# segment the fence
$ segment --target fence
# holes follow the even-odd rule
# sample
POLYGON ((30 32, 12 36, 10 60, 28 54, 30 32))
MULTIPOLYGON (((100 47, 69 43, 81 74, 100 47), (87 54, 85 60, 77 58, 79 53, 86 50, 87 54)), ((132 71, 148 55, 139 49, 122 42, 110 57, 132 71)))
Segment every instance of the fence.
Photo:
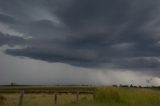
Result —
MULTIPOLYGON (((95 97, 95 91, 57 91, 53 93, 54 100, 53 98, 54 102, 53 106, 56 106, 58 103, 58 95, 63 94, 71 94, 75 95, 75 102, 78 103, 79 101, 79 96, 82 94, 89 94, 93 96, 93 100, 95 97)), ((25 91, 20 91, 20 95, 19 99, 18 106, 23 106, 23 102, 25 94, 25 91)))

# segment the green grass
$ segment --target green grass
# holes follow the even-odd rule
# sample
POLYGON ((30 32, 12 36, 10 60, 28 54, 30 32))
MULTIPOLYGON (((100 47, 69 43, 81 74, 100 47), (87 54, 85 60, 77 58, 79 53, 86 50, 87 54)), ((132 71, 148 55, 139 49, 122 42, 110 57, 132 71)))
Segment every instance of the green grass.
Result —
POLYGON ((150 89, 136 88, 98 88, 96 96, 94 101, 90 101, 89 103, 81 102, 80 104, 76 105, 69 105, 72 106, 160 106, 160 90, 150 89))
POLYGON ((95 89, 95 87, 87 86, 3 86, 1 87, 0 88, 0 93, 16 93, 21 91, 22 90, 23 90, 27 93, 52 93, 56 91, 62 92, 65 91, 78 91, 76 90, 81 91, 94 91, 95 89))
MULTIPOLYGON (((64 94, 58 95, 58 106, 160 106, 160 90, 156 89, 152 89, 146 88, 148 89, 142 88, 122 88, 104 87, 100 87, 96 88, 96 94, 94 98, 94 100, 92 95, 80 95, 80 99, 78 104, 76 101, 76 95, 72 94, 64 94)), ((54 102, 54 98, 53 94, 40 93, 38 94, 25 94, 23 104, 23 106, 53 106, 54 102)), ((1 93, 0 95, 4 97, 5 98, 3 106, 16 106, 18 102, 19 96, 19 94, 15 93, 1 93)), ((71 88, 72 90, 75 88, 71 88)))

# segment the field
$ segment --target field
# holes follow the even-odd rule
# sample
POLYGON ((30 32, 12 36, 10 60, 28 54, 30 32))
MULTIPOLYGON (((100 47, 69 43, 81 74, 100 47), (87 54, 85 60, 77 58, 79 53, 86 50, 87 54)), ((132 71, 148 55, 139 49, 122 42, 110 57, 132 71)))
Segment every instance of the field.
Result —
POLYGON ((20 95, 19 91, 23 89, 26 93, 24 95, 23 102, 23 106, 53 106, 55 105, 54 96, 55 98, 54 93, 57 92, 62 92, 56 97, 58 97, 57 102, 57 106, 160 106, 160 89, 144 88, 126 88, 106 87, 57 87, 46 87, 40 86, 42 87, 0 87, 0 106, 18 106, 19 99, 20 95), (76 96, 76 91, 83 92, 82 94, 79 94, 79 100, 77 103, 76 96), (89 94, 85 92, 95 92, 94 91, 97 93, 93 94, 89 94), (69 92, 71 93, 66 93, 69 92))

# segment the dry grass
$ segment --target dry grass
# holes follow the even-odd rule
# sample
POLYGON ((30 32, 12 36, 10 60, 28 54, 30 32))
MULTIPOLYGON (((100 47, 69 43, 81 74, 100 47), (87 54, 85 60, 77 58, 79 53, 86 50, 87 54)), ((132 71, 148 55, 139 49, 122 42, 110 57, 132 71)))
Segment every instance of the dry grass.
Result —
MULTIPOLYGON (((95 99, 94 100, 92 95, 80 95, 80 99, 79 103, 76 103, 76 95, 71 94, 67 94, 59 95, 58 98, 58 106, 160 106, 160 90, 156 89, 152 89, 134 88, 121 88, 103 87, 99 87, 101 88, 97 88, 96 93, 95 99)), ((54 96, 51 94, 25 94, 23 104, 23 106, 53 106, 54 102, 54 96)), ((5 105, 2 106, 16 106, 18 102, 20 94, 1 94, 2 97, 6 99, 4 100, 3 100, 5 105)))
POLYGON ((6 100, 6 98, 4 96, 0 95, 0 105, 4 105, 4 104, 6 100))

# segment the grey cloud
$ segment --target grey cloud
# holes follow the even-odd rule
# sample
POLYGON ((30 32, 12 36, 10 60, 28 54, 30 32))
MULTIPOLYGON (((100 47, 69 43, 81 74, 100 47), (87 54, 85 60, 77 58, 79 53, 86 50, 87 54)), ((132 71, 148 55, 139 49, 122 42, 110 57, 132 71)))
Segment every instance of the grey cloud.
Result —
POLYGON ((155 71, 159 71, 160 67, 159 65, 160 63, 159 57, 134 57, 130 58, 118 58, 111 61, 110 63, 113 67, 110 68, 126 69, 132 69, 136 71, 136 70, 139 71, 139 70, 144 71, 150 71, 150 70, 154 71, 153 74, 155 71))
MULTIPOLYGON (((15 0, 12 7, 11 3, 7 0, 0 3, 2 6, 0 7, 3 12, 16 19, 20 19, 11 27, 29 36, 32 36, 33 38, 27 41, 28 47, 21 49, 8 49, 5 53, 15 56, 23 56, 31 58, 36 59, 42 60, 50 62, 57 62, 69 64, 84 67, 100 67, 105 64, 106 66, 110 67, 130 69, 140 69, 144 68, 155 69, 155 70, 159 69, 159 61, 152 59, 147 60, 143 59, 132 60, 132 58, 143 57, 159 57, 160 50, 158 46, 155 46, 160 39, 155 37, 160 32, 152 30, 148 30, 155 26, 158 30, 159 26, 157 25, 151 25, 147 23, 150 23, 160 16, 155 14, 155 10, 159 14, 160 7, 159 9, 160 2, 157 0, 152 1, 148 0, 138 0, 134 1, 130 0, 98 0, 71 0, 67 1, 59 0, 42 0, 38 1, 38 0, 33 1, 29 0, 26 1, 22 0, 15 0), (11 5, 10 9, 7 9, 8 5, 11 5), (146 24, 150 26, 145 27, 146 24)), ((11 23, 9 17, 0 15, 0 21, 11 23)), ((160 20, 156 20, 159 22, 160 20)))
MULTIPOLYGON (((0 52, 0 58, 1 56, 0 63, 1 71, 0 78, 3 80, 0 80, 0 84, 9 84, 12 82, 14 82, 18 84, 34 84, 38 85, 43 84, 41 85, 60 84, 66 84, 64 85, 70 84, 81 85, 79 84, 99 85, 103 85, 122 84, 126 84, 130 85, 131 84, 145 86, 159 86, 160 83, 159 72, 153 71, 138 72, 134 72, 134 70, 130 70, 112 69, 99 69, 87 68, 77 67, 65 64, 59 63, 48 63, 43 61, 39 61, 32 59, 25 58, 23 59, 12 56, 7 55, 2 52, 0 52), (151 79, 150 83, 146 83, 146 80, 150 80, 151 79)), ((0 51, 4 50, 7 48, 5 47, 0 47, 0 51)))
POLYGON ((0 34, 0 46, 6 45, 13 46, 18 45, 22 45, 22 46, 26 44, 26 41, 23 39, 25 38, 19 37, 8 35, 7 34, 5 35, 1 33, 0 34))
POLYGON ((16 20, 12 17, 8 15, 2 14, 0 12, 0 22, 5 23, 14 24, 16 20))

